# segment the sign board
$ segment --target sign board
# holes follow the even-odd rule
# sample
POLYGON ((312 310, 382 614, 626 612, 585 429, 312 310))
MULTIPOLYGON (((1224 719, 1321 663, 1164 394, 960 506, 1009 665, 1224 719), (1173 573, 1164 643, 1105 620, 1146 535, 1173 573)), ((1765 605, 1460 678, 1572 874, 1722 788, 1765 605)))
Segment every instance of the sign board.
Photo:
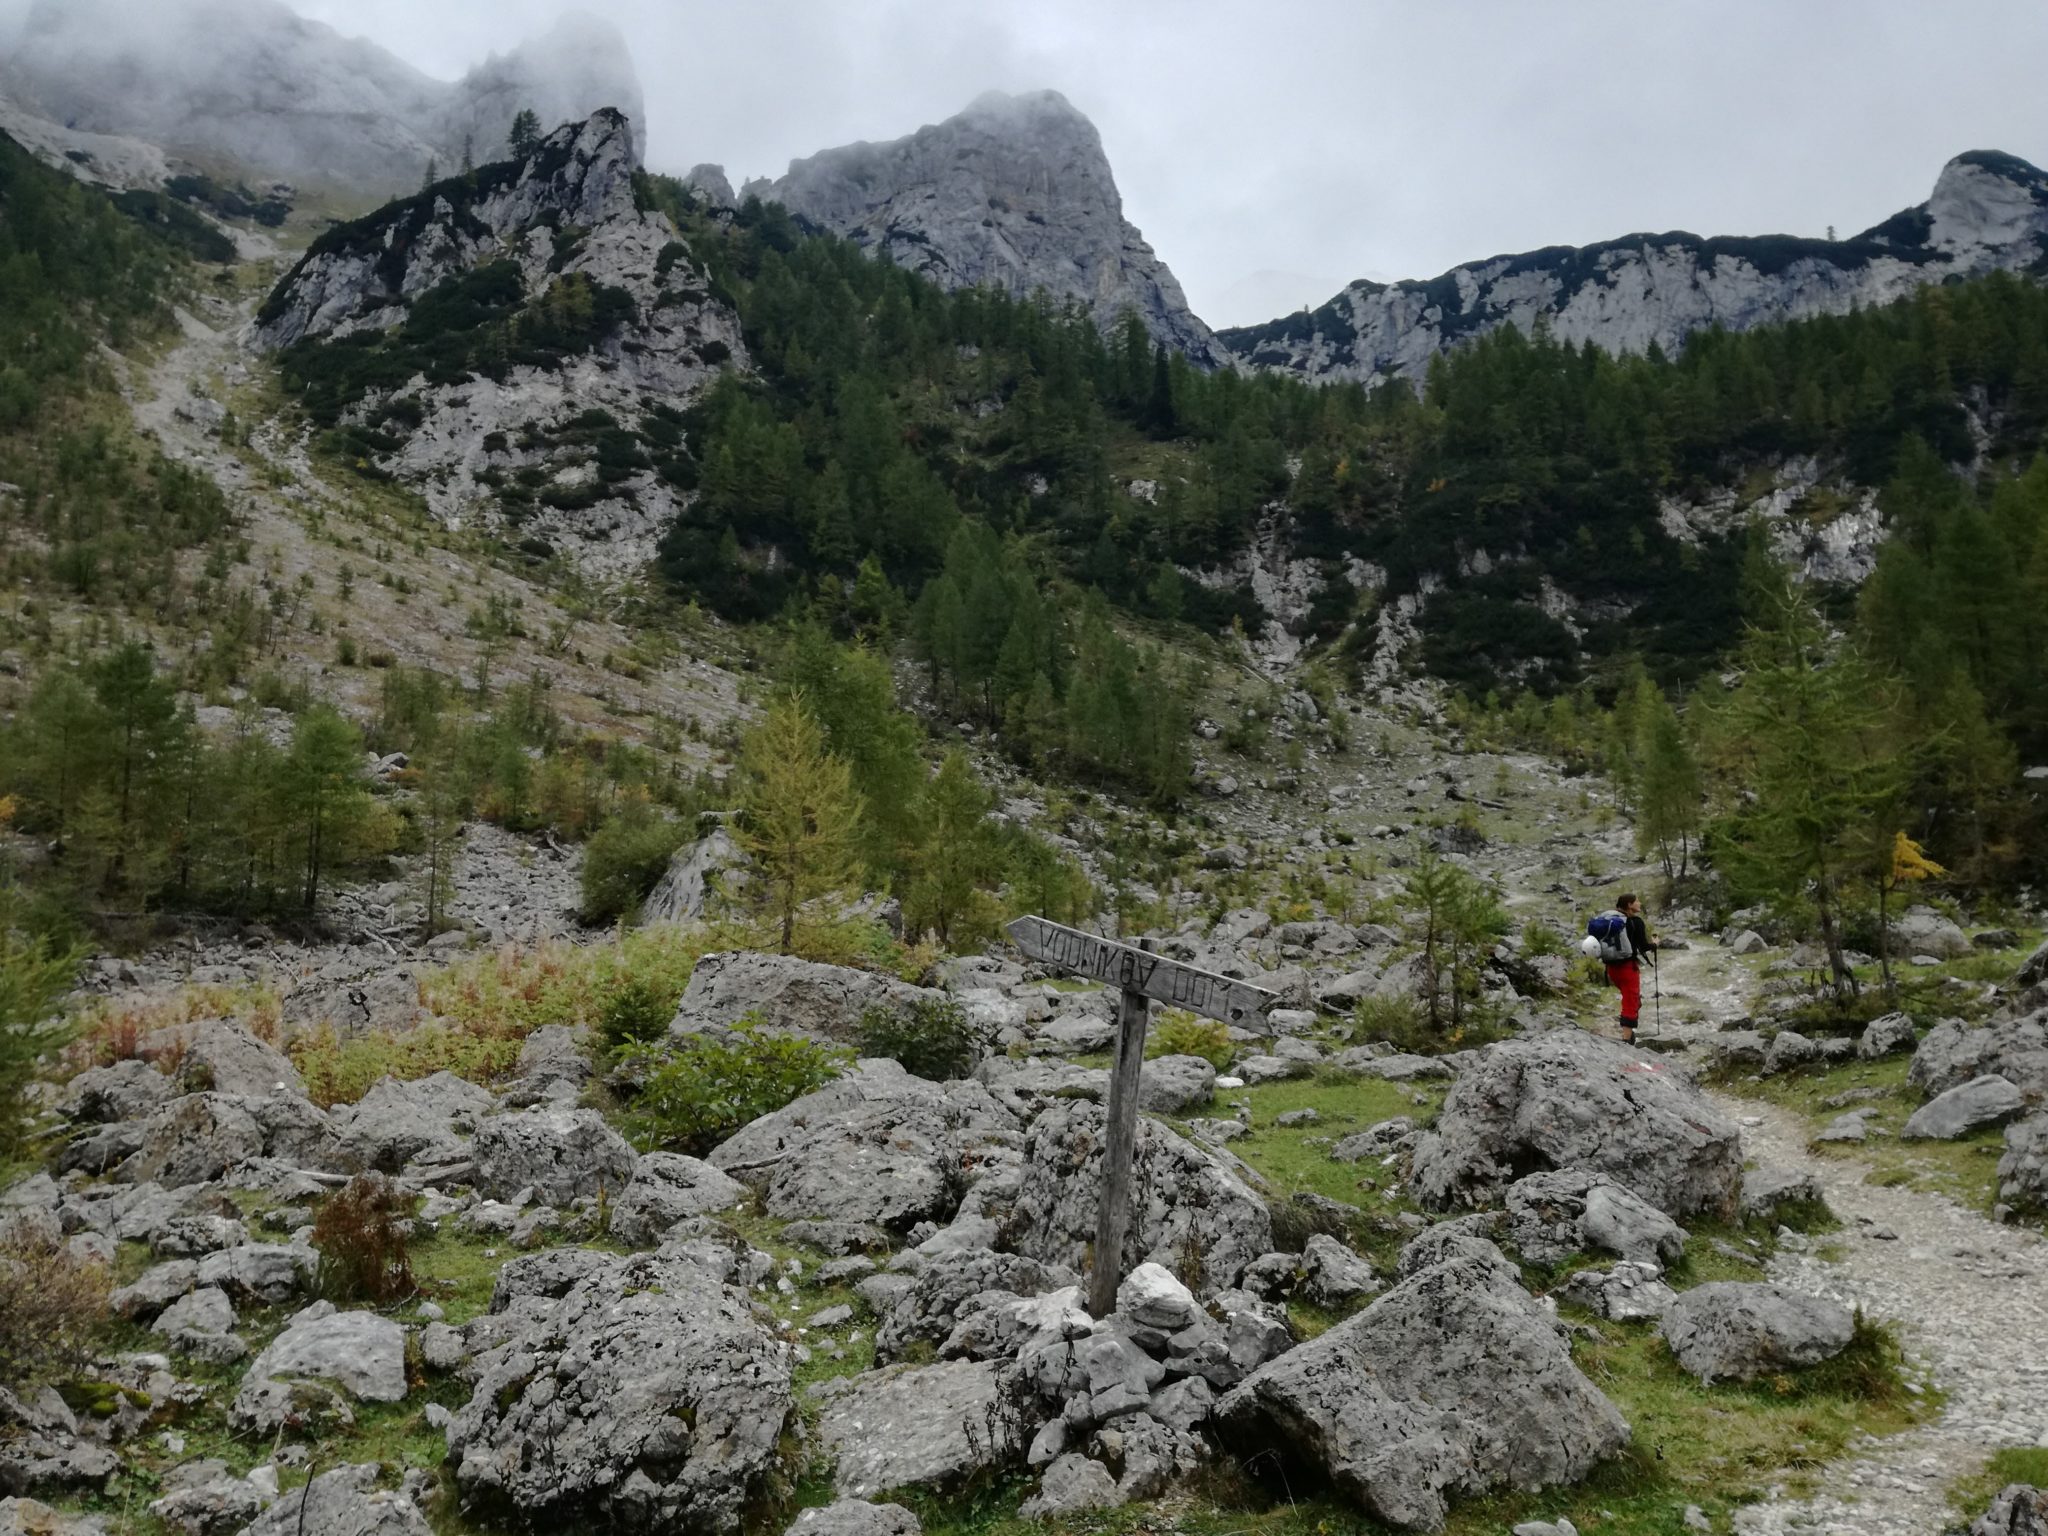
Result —
POLYGON ((1045 964, 1227 1024, 1256 1028, 1265 1012, 1280 1000, 1276 993, 1041 918, 1026 916, 1009 923, 1006 931, 1027 957, 1045 964))

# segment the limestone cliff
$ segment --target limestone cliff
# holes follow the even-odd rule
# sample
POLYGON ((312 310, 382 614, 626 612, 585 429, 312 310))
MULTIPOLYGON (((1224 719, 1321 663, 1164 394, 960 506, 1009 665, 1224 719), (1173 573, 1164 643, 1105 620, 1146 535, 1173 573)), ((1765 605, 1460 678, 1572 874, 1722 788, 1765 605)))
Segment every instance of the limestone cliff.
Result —
POLYGON ((609 23, 582 17, 566 20, 548 35, 480 66, 455 84, 432 79, 367 41, 349 39, 270 0, 36 0, 0 68, 0 88, 26 108, 71 130, 142 140, 174 155, 240 175, 384 196, 418 186, 430 161, 453 172, 467 147, 478 162, 501 153, 515 112, 531 106, 546 127, 612 106, 639 120, 641 92, 623 43, 609 23))
POLYGON ((1685 233, 1639 234, 1589 247, 1557 247, 1470 263, 1429 281, 1355 282, 1319 309, 1221 333, 1219 339, 1243 365, 1292 372, 1312 379, 1373 381, 1397 374, 1419 379, 1430 358, 1463 340, 1510 322, 1527 333, 1541 321, 1560 339, 1620 352, 1676 351, 1692 331, 1716 325, 1733 330, 1893 301, 1923 285, 1999 270, 2039 270, 2048 256, 2048 175, 2014 156, 1982 151, 1961 155, 1946 165, 1929 200, 1855 236, 1838 242, 1781 236, 1704 238, 1685 233))
POLYGON ((606 111, 554 131, 531 155, 447 181, 323 235, 259 310, 254 340, 265 348, 286 350, 287 375, 311 382, 306 397, 376 468, 417 488, 437 516, 452 524, 480 518, 508 525, 530 540, 571 541, 578 558, 605 570, 624 570, 644 561, 695 477, 679 414, 726 365, 745 362, 738 317, 708 293, 706 279, 666 217, 637 206, 631 128, 622 113, 606 111))
POLYGON ((1022 95, 986 94, 954 118, 890 143, 856 143, 797 160, 782 179, 745 189, 784 204, 793 212, 952 289, 990 284, 1021 296, 1042 288, 1056 299, 1077 299, 1105 328, 1133 309, 1157 339, 1207 366, 1227 361, 1209 329, 1191 312, 1177 279, 1123 215, 1121 199, 1098 133, 1090 121, 1055 91, 1022 95))

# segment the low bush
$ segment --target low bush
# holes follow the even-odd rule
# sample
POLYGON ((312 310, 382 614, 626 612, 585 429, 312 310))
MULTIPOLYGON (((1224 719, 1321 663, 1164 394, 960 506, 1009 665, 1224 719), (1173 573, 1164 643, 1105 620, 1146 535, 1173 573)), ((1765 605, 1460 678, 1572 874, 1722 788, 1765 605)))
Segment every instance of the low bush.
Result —
POLYGON ((345 1036, 324 1023, 294 1037, 285 1050, 305 1082, 307 1098, 324 1108, 356 1101, 384 1076, 411 1081, 444 1071, 487 1086, 513 1076, 517 1068, 524 1032, 428 1024, 405 1031, 378 1029, 345 1036))
POLYGON ((605 1002, 597 1026, 598 1039, 607 1050, 659 1040, 675 1015, 679 994, 664 989, 651 980, 629 976, 622 981, 605 1002))
POLYGON ((1195 1056, 1206 1060, 1220 1072, 1225 1071, 1234 1059, 1236 1050, 1225 1024, 1199 1017, 1183 1010, 1168 1009, 1148 1031, 1145 1055, 1149 1058, 1177 1055, 1195 1056))
POLYGON ((672 856, 687 836, 682 824, 642 811, 617 815, 600 827, 587 843, 581 878, 583 921, 597 926, 632 917, 666 871, 672 856))
MULTIPOLYGON (((54 951, 40 941, 21 938, 13 929, 8 911, 0 908, 0 1162, 12 1156, 20 1146, 28 1116, 30 1086, 47 1059, 70 1042, 76 1029, 68 1020, 51 1015, 58 998, 69 985, 76 968, 76 956, 54 951)), ((0 807, 0 831, 8 818, 0 807)))
POLYGON ((991 1041, 990 1031, 976 1026, 958 1003, 949 999, 920 1001, 905 1009, 880 1004, 869 1007, 861 1018, 858 1035, 860 1056, 893 1058, 914 1075, 936 1082, 966 1077, 988 1051, 991 1041))
POLYGON ((25 1389, 79 1369, 94 1354, 106 1317, 112 1277, 106 1264, 77 1257, 58 1244, 29 1236, 0 1239, 0 1385, 25 1389))
POLYGON ((384 1303, 412 1294, 414 1286, 407 1255, 407 1243, 413 1200, 395 1182, 375 1173, 359 1175, 325 1202, 313 1224, 312 1245, 318 1254, 316 1289, 330 1301, 384 1303))
POLYGON ((700 1156, 751 1122, 830 1082, 849 1061, 849 1053, 802 1038, 769 1031, 757 1016, 751 1015, 724 1035, 696 1034, 671 1047, 629 1047, 619 1053, 622 1078, 639 1084, 624 1120, 630 1133, 643 1148, 674 1150, 700 1156))

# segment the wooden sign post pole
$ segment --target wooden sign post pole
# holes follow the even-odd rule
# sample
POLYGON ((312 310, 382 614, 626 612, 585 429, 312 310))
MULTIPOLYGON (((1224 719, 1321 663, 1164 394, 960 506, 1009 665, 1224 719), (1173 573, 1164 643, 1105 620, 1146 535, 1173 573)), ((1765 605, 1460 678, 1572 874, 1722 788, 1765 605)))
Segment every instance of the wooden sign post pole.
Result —
POLYGON ((1089 1311, 1099 1319, 1114 1310, 1116 1292, 1123 1276, 1123 1248, 1129 1230, 1139 1091, 1150 1002, 1155 999, 1222 1022, 1249 1026, 1280 1000, 1275 993, 1154 955, 1148 942, 1138 949, 1033 916, 1011 922, 1006 931, 1030 959, 1116 986, 1120 992, 1115 1057, 1109 1088, 1103 1174, 1089 1293, 1089 1311))

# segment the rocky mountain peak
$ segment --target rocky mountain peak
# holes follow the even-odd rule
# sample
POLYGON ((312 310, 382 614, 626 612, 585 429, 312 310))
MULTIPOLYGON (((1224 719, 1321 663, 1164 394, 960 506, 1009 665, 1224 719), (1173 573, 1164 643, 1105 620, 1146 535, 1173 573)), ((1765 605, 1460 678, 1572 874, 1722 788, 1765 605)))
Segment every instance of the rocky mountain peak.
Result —
POLYGON ((1997 151, 1971 151, 1953 158, 1944 166, 1926 206, 1932 243, 1966 261, 2048 236, 2048 173, 2017 157, 1997 151))
POLYGON ((351 193, 384 195, 417 186, 430 162, 452 171, 466 153, 484 162, 502 147, 515 112, 529 106, 548 124, 583 119, 599 107, 618 107, 638 120, 642 94, 623 41, 611 24, 589 17, 567 19, 544 37, 486 62, 455 84, 433 79, 369 42, 347 38, 270 0, 36 0, 0 69, 0 88, 26 108, 74 130, 136 139, 204 164, 351 193))
POLYGON ((985 93, 958 115, 893 142, 850 144, 795 161, 782 179, 751 190, 950 289, 992 284, 1020 297, 1042 288, 1057 300, 1078 299, 1103 326, 1114 325, 1126 309, 1135 311, 1158 340, 1207 365, 1224 361, 1211 332, 1189 309, 1179 282, 1123 214, 1120 194, 1095 125, 1060 94, 1050 90, 1020 94, 985 93))

